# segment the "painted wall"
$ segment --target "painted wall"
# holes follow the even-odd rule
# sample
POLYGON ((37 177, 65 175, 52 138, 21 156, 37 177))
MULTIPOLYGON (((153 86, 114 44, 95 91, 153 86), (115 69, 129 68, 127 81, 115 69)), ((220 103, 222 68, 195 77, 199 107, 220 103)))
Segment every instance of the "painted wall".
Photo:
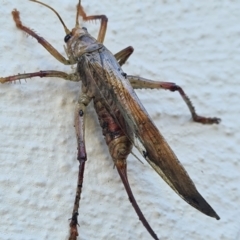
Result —
MULTIPOLYGON (((192 100, 199 114, 222 117, 221 125, 205 126, 192 122, 187 108, 178 93, 156 90, 138 90, 137 94, 152 118, 192 178, 199 190, 221 217, 220 221, 207 217, 189 206, 172 191, 147 164, 143 165, 132 156, 129 156, 128 169, 130 183, 141 208, 152 227, 161 239, 173 240, 177 239, 240 240, 240 153, 239 149, 240 139, 238 132, 240 127, 239 113, 240 45, 240 1, 216 1, 173 1, 111 1, 83 0, 82 4, 88 14, 106 14, 109 19, 105 45, 114 53, 130 45, 136 49, 123 69, 126 73, 146 77, 150 79, 175 82, 183 88, 192 100)), ((80 89, 80 84, 57 79, 47 79, 34 78, 20 83, 0 85, 0 239, 36 240, 49 239, 68 239, 68 220, 71 214, 75 192, 78 164, 76 160, 76 143, 73 122, 73 113, 80 89)), ((86 140, 88 156, 79 218, 80 226, 80 239, 92 240, 97 239, 150 239, 149 234, 142 225, 131 206, 109 155, 92 104, 87 111, 86 140)), ((16 29, 10 13, 16 7, 21 13, 22 21, 50 42, 64 55, 63 43, 64 31, 56 16, 49 10, 37 4, 27 1, 2 0, 0 11, 0 76, 7 76, 19 73, 43 70, 56 70, 72 72, 71 67, 64 66, 58 62, 31 37, 16 29)), ((50 0, 46 2, 58 11, 69 28, 74 26, 76 1, 58 1, 50 0)), ((99 24, 84 24, 95 37, 99 24)))

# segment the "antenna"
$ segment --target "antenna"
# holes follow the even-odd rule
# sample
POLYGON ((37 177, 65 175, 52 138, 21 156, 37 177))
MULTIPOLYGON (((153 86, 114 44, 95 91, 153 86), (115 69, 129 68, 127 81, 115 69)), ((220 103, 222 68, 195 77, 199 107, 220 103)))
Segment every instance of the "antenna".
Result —
MULTIPOLYGON (((67 28, 65 24, 58 13, 57 12, 57 11, 53 9, 53 8, 46 4, 36 0, 30 0, 30 1, 38 3, 50 9, 57 15, 63 26, 66 34, 72 33, 71 32, 68 28, 67 28)), ((80 4, 80 0, 79 0, 79 4, 80 4)))
POLYGON ((78 18, 80 14, 80 12, 81 0, 79 0, 77 7, 76 21, 76 27, 79 27, 79 23, 78 18))

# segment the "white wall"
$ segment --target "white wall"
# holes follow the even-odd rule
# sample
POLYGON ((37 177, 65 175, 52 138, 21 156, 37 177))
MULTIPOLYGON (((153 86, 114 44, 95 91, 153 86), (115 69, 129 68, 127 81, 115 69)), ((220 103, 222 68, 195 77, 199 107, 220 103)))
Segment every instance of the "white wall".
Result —
MULTIPOLYGON (((135 51, 124 68, 126 73, 145 77, 156 80, 162 80, 175 82, 182 86, 193 102, 198 112, 204 115, 222 117, 221 125, 205 126, 192 122, 188 110, 177 93, 155 90, 138 90, 137 94, 152 118, 186 168, 199 190, 221 217, 220 222, 205 216, 182 201, 159 177, 147 164, 141 165, 133 156, 129 156, 129 180, 136 198, 150 224, 161 239, 206 239, 210 240, 223 239, 240 240, 240 179, 239 134, 240 122, 239 118, 240 38, 240 1, 190 1, 186 0, 158 1, 113 1, 83 0, 83 4, 88 14, 106 14, 109 19, 105 45, 114 53, 130 45, 134 47, 135 51)), ((76 143, 73 122, 73 112, 80 88, 79 84, 57 79, 39 79, 34 78, 20 83, 0 85, 0 239, 35 239, 68 239, 68 218, 70 218, 74 199, 78 166, 76 159, 76 143)), ((148 233, 139 221, 129 202, 107 150, 93 109, 91 104, 87 114, 86 138, 88 157, 79 219, 80 225, 80 239, 92 240, 97 239, 151 239, 148 233)), ((17 8, 21 13, 23 22, 49 41, 64 55, 63 44, 64 32, 56 16, 49 10, 37 4, 27 1, 2 0, 0 11, 0 76, 7 76, 19 73, 53 69, 71 72, 71 68, 64 66, 58 62, 33 39, 16 29, 10 13, 13 8, 17 8)), ((76 1, 58 1, 50 0, 45 2, 56 9, 70 28, 74 26, 76 1)), ((85 24, 95 37, 99 24, 85 24)))

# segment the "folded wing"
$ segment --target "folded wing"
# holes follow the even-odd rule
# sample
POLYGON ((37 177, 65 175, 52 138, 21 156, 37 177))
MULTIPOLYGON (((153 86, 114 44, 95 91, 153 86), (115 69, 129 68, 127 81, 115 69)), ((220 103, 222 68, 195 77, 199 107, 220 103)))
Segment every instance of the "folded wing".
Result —
POLYGON ((197 190, 194 184, 186 171, 168 144, 158 130, 142 105, 128 80, 124 76, 124 74, 114 57, 108 50, 104 49, 105 50, 97 54, 96 53, 94 64, 89 63, 89 68, 98 89, 98 90, 105 101, 106 106, 113 115, 117 122, 117 118, 115 112, 118 110, 123 117, 126 123, 118 123, 125 131, 125 133, 147 161, 153 168, 166 182, 176 193, 192 206, 207 215, 215 218, 220 219, 218 215, 206 201, 197 190))

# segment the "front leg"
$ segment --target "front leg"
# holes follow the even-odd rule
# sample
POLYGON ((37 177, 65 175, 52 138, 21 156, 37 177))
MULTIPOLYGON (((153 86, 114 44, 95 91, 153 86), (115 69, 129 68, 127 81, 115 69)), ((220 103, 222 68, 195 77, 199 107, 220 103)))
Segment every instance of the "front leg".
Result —
MULTIPOLYGON (((108 18, 104 15, 96 15, 88 16, 81 5, 81 4, 78 4, 77 9, 77 15, 81 16, 83 19, 85 21, 100 20, 101 22, 99 31, 97 41, 101 43, 103 43, 106 34, 108 18)), ((77 25, 79 25, 78 21, 77 20, 77 25)), ((78 2, 80 3, 80 1, 78 2)))
POLYGON ((39 44, 40 44, 54 57, 59 61, 64 64, 67 65, 71 65, 76 63, 77 62, 73 62, 67 59, 63 56, 49 43, 42 37, 41 37, 32 30, 29 28, 23 25, 20 18, 20 12, 15 9, 12 12, 13 18, 16 24, 17 28, 18 28, 25 32, 37 40, 39 44))
POLYGON ((78 154, 77 159, 79 162, 79 169, 77 186, 75 199, 74 204, 71 221, 70 224, 70 233, 69 240, 76 240, 78 235, 77 224, 78 226, 78 212, 81 196, 83 182, 85 163, 87 161, 87 157, 85 145, 85 109, 88 104, 91 100, 91 98, 90 98, 84 94, 81 94, 75 111, 75 127, 77 140, 78 150, 78 154))

